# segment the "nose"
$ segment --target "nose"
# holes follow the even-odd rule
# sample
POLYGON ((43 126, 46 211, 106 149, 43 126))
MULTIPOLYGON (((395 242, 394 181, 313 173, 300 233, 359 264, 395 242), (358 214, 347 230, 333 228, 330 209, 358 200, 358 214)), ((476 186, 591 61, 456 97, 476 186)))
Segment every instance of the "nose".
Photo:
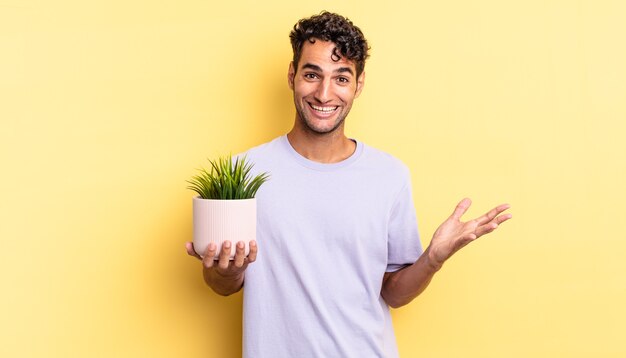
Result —
POLYGON ((317 89, 315 93, 315 99, 321 103, 325 103, 329 101, 331 98, 331 81, 329 78, 325 78, 321 81, 317 83, 319 83, 317 89))

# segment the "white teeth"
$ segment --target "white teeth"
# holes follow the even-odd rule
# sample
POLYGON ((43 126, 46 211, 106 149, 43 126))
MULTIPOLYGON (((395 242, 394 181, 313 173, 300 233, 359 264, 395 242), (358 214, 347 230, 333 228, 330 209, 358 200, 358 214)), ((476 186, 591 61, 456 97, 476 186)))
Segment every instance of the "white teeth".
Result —
POLYGON ((311 104, 311 106, 314 110, 324 112, 331 112, 338 108, 336 107, 338 106, 332 107, 322 107, 314 105, 311 104))

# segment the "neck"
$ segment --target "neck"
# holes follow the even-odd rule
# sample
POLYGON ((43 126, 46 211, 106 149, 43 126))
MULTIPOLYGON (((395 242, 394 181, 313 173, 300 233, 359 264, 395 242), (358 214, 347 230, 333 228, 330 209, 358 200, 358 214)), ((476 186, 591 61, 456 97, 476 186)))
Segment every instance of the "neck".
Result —
POLYGON ((330 133, 322 134, 302 130, 297 125, 286 135, 292 147, 301 155, 309 160, 321 163, 335 163, 343 161, 352 155, 356 149, 356 143, 346 137, 343 131, 343 126, 330 133))

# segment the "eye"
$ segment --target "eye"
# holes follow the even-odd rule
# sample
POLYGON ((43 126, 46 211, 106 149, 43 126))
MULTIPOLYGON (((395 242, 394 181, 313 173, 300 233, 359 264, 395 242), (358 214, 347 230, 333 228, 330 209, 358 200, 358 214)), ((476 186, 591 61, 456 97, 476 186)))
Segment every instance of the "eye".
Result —
POLYGON ((305 73, 304 76, 304 78, 309 79, 316 79, 318 76, 314 73, 305 73))
POLYGON ((350 82, 348 78, 341 76, 343 77, 338 77, 337 80, 339 83, 346 84, 350 82))

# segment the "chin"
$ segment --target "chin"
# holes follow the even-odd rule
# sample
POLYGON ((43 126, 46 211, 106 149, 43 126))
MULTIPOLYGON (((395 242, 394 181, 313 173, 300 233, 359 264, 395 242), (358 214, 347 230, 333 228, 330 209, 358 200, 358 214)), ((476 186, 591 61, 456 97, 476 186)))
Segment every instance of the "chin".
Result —
POLYGON ((328 125, 323 127, 313 125, 310 123, 306 122, 305 124, 308 129, 313 132, 320 135, 333 133, 340 129, 341 127, 342 122, 336 123, 332 125, 328 125))

